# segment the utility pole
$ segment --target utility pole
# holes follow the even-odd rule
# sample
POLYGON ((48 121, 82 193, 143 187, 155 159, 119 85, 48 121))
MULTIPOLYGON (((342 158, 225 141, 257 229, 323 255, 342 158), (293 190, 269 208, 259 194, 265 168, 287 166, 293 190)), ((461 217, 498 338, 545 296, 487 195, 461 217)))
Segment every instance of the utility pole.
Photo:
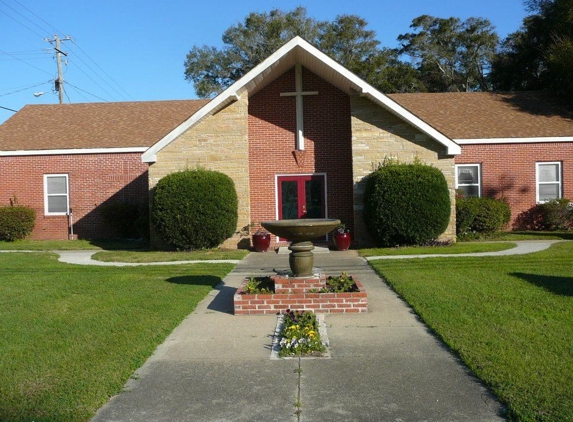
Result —
POLYGON ((53 39, 43 39, 46 41, 51 43, 55 42, 56 60, 57 63, 58 77, 55 81, 55 89, 59 94, 59 103, 63 105, 64 99, 64 81, 61 63, 61 55, 67 56, 67 54, 61 50, 61 41, 71 40, 71 36, 67 36, 63 39, 61 39, 55 34, 53 39))

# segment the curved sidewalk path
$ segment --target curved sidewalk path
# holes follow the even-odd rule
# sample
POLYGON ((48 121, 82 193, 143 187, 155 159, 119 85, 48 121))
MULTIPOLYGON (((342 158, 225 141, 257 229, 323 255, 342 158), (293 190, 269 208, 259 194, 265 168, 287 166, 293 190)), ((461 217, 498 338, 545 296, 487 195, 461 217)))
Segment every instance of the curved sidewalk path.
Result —
POLYGON ((534 240, 532 241, 522 241, 506 242, 509 243, 515 243, 517 246, 513 248, 505 250, 492 252, 470 253, 452 254, 436 254, 414 255, 398 255, 376 256, 364 258, 369 261, 385 259, 403 259, 422 258, 445 257, 473 257, 496 256, 504 256, 528 254, 545 250, 549 248, 553 243, 565 242, 568 240, 534 240))
MULTIPOLYGON (((402 259, 425 258, 446 257, 450 258, 463 257, 506 256, 527 254, 542 251, 548 249, 552 244, 560 242, 566 242, 570 240, 533 240, 531 241, 516 241, 507 243, 515 243, 517 246, 513 248, 501 251, 491 252, 452 254, 399 255, 375 256, 363 258, 367 261, 386 259, 402 259)), ((142 263, 112 262, 106 262, 93 259, 93 255, 101 251, 97 250, 77 250, 71 251, 54 250, 46 252, 52 252, 59 255, 58 261, 66 263, 81 265, 110 266, 120 267, 127 266, 175 265, 205 263, 225 263, 238 264, 242 260, 190 260, 142 263)), ((47 251, 20 250, 0 250, 0 253, 35 252, 45 252, 47 251)), ((280 249, 286 249, 279 254, 287 254, 290 252, 285 248, 280 249)), ((325 250, 321 252, 329 253, 325 248, 320 248, 325 250)))
POLYGON ((59 261, 66 263, 84 265, 111 266, 138 266, 161 265, 176 265, 202 263, 227 263, 238 264, 241 260, 199 260, 177 261, 156 262, 142 263, 109 262, 95 260, 91 257, 99 251, 87 250, 81 251, 52 251, 59 254, 59 261))

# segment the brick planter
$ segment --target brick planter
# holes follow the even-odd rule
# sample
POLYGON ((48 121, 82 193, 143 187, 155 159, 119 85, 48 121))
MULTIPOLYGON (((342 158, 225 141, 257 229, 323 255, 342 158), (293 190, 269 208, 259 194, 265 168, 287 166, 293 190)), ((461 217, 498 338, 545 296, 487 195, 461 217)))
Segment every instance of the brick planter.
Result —
POLYGON ((234 295, 234 315, 272 315, 284 312, 286 309, 307 310, 324 313, 350 313, 367 312, 367 294, 361 283, 353 278, 359 290, 358 292, 338 293, 312 293, 308 291, 314 289, 318 290, 326 286, 326 274, 319 277, 292 278, 277 276, 271 277, 275 283, 275 294, 243 294, 243 289, 249 279, 245 280, 234 295))

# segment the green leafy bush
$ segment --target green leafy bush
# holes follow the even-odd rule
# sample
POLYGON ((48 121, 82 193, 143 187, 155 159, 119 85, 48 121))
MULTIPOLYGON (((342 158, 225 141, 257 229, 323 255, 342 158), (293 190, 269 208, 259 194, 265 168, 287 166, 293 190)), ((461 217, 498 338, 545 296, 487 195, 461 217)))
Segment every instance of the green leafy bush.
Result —
POLYGON ((139 207, 135 204, 124 202, 103 203, 100 208, 100 212, 107 225, 109 225, 120 238, 133 238, 138 237, 138 232, 135 224, 139 216, 139 207))
POLYGON ((473 200, 478 198, 465 198, 462 196, 456 196, 456 232, 458 235, 466 233, 472 231, 471 227, 478 213, 479 209, 479 205, 478 201, 473 200))
POLYGON ((439 169, 416 162, 412 164, 404 164, 388 163, 383 165, 369 176, 366 186, 364 216, 366 225, 378 245, 383 246, 410 245, 420 245, 436 238, 446 230, 450 219, 451 205, 449 191, 445 177, 439 169))
POLYGON ((220 245, 223 241, 232 236, 236 229, 238 218, 238 199, 234 184, 231 178, 219 172, 202 169, 197 169, 173 173, 161 179, 156 186, 153 198, 152 213, 152 220, 154 225, 164 242, 182 250, 210 248, 220 245))
POLYGON ((573 204, 569 199, 563 198, 539 204, 518 216, 515 227, 517 229, 554 231, 561 230, 570 230, 573 226, 573 204))
POLYGON ((31 233, 35 225, 36 214, 34 210, 25 206, 9 206, 7 207, 0 207, 0 240, 12 241, 16 240, 23 239, 31 233))
POLYGON ((511 211, 509 206, 505 201, 486 197, 471 197, 467 198, 459 197, 456 201, 456 226, 458 235, 464 235, 470 233, 490 234, 500 230, 511 220, 511 211))
POLYGON ((571 203, 569 199, 561 198, 563 199, 552 200, 538 205, 543 229, 552 231, 559 230, 570 230, 573 226, 573 203, 571 203))

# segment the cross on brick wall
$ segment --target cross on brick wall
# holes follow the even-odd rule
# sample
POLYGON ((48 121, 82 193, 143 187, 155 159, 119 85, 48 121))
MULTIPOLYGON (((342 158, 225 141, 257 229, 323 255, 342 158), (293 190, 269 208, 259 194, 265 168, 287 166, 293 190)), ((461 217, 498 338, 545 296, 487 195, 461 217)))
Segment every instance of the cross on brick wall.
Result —
POLYGON ((280 93, 280 96, 296 96, 296 124, 297 128, 296 135, 296 150, 300 151, 304 150, 304 134, 303 111, 303 96, 310 95, 318 95, 318 91, 302 91, 302 66, 298 63, 295 68, 295 85, 296 91, 292 92, 280 93))

